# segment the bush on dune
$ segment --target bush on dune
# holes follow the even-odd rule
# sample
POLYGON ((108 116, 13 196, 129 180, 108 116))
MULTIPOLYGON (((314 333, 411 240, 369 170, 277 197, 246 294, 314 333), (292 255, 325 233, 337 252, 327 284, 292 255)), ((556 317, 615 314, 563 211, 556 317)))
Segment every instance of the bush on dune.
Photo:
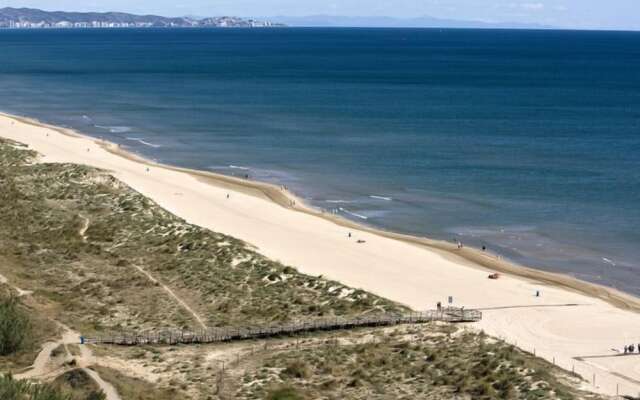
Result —
POLYGON ((273 390, 268 394, 267 399, 270 400, 304 400, 304 398, 298 391, 291 387, 280 387, 273 390))
POLYGON ((24 311, 20 309, 18 299, 13 296, 8 298, 0 299, 0 355, 4 356, 12 354, 20 350, 25 342, 30 328, 29 320, 24 311))
MULTIPOLYGON (((10 375, 0 375, 0 399, 5 400, 74 400, 77 398, 70 394, 64 392, 48 384, 38 384, 32 383, 22 380, 16 380, 10 375)), ((107 398, 102 391, 97 392, 93 391, 86 396, 86 400, 104 400, 107 398)))
POLYGON ((70 396, 65 395, 58 393, 52 388, 45 385, 37 385, 24 381, 14 380, 10 374, 5 376, 0 376, 0 399, 7 400, 71 400, 70 396))

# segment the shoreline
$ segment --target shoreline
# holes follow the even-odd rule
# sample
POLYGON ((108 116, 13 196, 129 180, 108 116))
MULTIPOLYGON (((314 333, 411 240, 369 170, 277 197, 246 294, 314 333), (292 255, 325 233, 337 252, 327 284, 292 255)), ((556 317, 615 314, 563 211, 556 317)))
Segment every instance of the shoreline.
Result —
POLYGON ((309 275, 322 275, 355 288, 360 288, 418 310, 433 308, 438 301, 445 303, 450 295, 454 304, 483 310, 484 319, 473 326, 569 370, 573 369, 587 381, 596 376, 598 381, 586 389, 613 395, 619 387, 622 393, 637 394, 640 390, 640 370, 634 357, 619 357, 616 348, 640 340, 640 299, 614 289, 582 281, 572 277, 519 266, 480 250, 466 247, 460 250, 454 244, 377 229, 311 208, 295 195, 272 184, 160 164, 121 149, 118 145, 65 128, 48 125, 32 119, 0 113, 0 136, 24 144, 41 155, 40 162, 83 164, 104 170, 168 211, 196 225, 241 239, 264 255, 309 275), (486 279, 491 272, 504 273, 498 280, 486 279))
POLYGON ((343 227, 360 230, 391 239, 398 240, 441 253, 445 256, 467 261, 470 266, 480 267, 490 272, 495 272, 532 280, 570 290, 603 300, 618 308, 640 313, 640 298, 633 295, 608 286, 587 282, 566 274, 545 271, 532 267, 521 265, 495 254, 473 247, 465 246, 461 250, 454 244, 446 241, 396 232, 353 221, 342 216, 324 212, 305 203, 303 199, 273 183, 240 178, 210 171, 199 170, 155 162, 140 155, 126 150, 115 143, 79 132, 75 129, 56 126, 28 117, 9 114, 0 111, 0 117, 4 117, 35 126, 54 130, 62 134, 94 141, 104 149, 113 154, 151 167, 168 169, 189 174, 206 183, 266 199, 286 209, 303 213, 326 220, 343 227))

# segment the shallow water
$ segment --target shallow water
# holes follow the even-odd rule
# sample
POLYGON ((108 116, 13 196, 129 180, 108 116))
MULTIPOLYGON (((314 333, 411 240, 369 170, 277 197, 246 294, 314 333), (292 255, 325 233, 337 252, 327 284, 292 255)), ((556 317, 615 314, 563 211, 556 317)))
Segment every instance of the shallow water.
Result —
POLYGON ((543 269, 563 272, 640 295, 640 38, 640 33, 610 32, 344 29, 275 29, 269 30, 84 30, 0 31, 0 109, 67 126, 120 143, 134 151, 163 162, 277 182, 289 186, 320 208, 333 209, 354 220, 394 230, 485 246, 515 261, 543 269))

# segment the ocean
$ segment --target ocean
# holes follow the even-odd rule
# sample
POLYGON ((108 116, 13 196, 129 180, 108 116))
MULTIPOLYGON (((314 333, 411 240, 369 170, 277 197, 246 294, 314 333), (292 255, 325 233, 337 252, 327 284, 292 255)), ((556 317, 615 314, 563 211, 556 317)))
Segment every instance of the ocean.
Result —
POLYGON ((166 163, 285 184, 316 207, 332 210, 357 221, 390 230, 483 246, 516 262, 536 268, 565 273, 640 296, 640 33, 616 32, 414 29, 284 29, 68 30, 0 30, 0 111, 32 117, 116 142, 136 153, 166 163))

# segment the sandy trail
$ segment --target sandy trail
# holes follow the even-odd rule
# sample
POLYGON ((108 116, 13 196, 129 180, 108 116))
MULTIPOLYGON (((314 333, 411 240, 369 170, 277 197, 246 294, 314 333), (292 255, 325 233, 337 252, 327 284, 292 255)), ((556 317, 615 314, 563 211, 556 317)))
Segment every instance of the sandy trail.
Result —
POLYGON ((88 236, 87 238, 86 233, 90 225, 90 220, 84 216, 80 215, 84 222, 78 233, 79 233, 79 235, 85 243, 88 241, 88 236))
MULTIPOLYGON (((28 370, 15 376, 17 380, 26 379, 50 380, 67 371, 75 368, 62 364, 53 362, 52 353, 57 347, 64 345, 68 357, 70 357, 66 345, 80 343, 80 334, 63 325, 58 323, 63 332, 61 339, 51 342, 44 343, 33 364, 28 370)), ((74 356, 77 366, 83 368, 105 394, 108 400, 122 400, 112 385, 106 382, 94 371, 90 370, 85 367, 95 364, 96 360, 88 346, 80 346, 80 356, 74 356)), ((0 275, 0 284, 8 284, 22 296, 32 295, 32 292, 23 290, 10 284, 4 276, 0 275)))
POLYGON ((63 344, 62 340, 54 342, 48 342, 43 345, 42 350, 38 354, 32 366, 27 371, 15 376, 16 379, 28 379, 41 378, 49 376, 53 373, 58 374, 58 372, 64 369, 64 367, 51 365, 51 355, 54 349, 63 344))
MULTIPOLYGON (((43 344, 42 349, 38 354, 32 366, 26 371, 20 374, 16 375, 16 379, 38 379, 43 380, 52 379, 69 369, 64 364, 54 362, 52 355, 53 350, 62 345, 63 346, 70 344, 79 344, 79 334, 62 325, 58 324, 63 331, 62 337, 58 340, 43 344)), ((91 352, 88 348, 83 347, 83 352, 80 356, 74 357, 78 365, 90 363, 93 359, 91 352)))
POLYGON ((153 283, 162 287, 165 292, 169 295, 184 309, 192 316, 203 329, 207 329, 207 326, 203 319, 183 300, 178 296, 167 286, 161 283, 154 277, 148 272, 141 267, 135 264, 136 269, 137 269, 143 274, 153 283))
POLYGON ((589 382, 596 373, 596 384, 588 389, 607 394, 615 394, 617 386, 621 394, 637 395, 640 391, 640 370, 633 358, 574 360, 576 356, 588 354, 616 354, 611 348, 621 349, 625 344, 640 342, 640 314, 623 308, 639 309, 640 300, 613 290, 589 284, 565 276, 540 272, 511 265, 488 254, 479 254, 471 249, 449 251, 445 245, 424 239, 382 232, 313 214, 299 201, 294 208, 282 205, 289 195, 280 189, 265 184, 243 183, 235 179, 152 164, 130 155, 124 156, 113 146, 57 128, 43 126, 28 120, 0 116, 0 136, 24 143, 44 156, 40 161, 84 164, 103 169, 168 210, 191 223, 244 240, 268 257, 296 267, 303 273, 324 276, 405 304, 417 310, 432 309, 438 301, 445 303, 450 295, 455 305, 485 309, 483 320, 475 326, 493 336, 502 338, 521 347, 571 370, 572 366, 589 382), (487 279, 489 269, 512 272, 495 281, 487 279), (539 298, 533 294, 539 290, 543 293, 539 298), (358 245, 359 238, 367 242, 358 245), (581 305, 559 307, 568 304, 581 305))
POLYGON ((6 277, 0 274, 0 284, 4 284, 8 285, 16 291, 19 297, 27 296, 32 294, 32 291, 22 289, 13 285, 11 285, 6 277))
POLYGON ((80 335, 64 325, 60 325, 64 332, 61 339, 53 342, 48 342, 44 344, 42 349, 30 369, 25 372, 15 376, 16 379, 35 379, 45 381, 54 379, 65 372, 77 368, 81 368, 90 376, 107 397, 107 400, 121 400, 121 399, 114 387, 100 377, 98 373, 88 368, 98 362, 88 346, 80 346, 80 355, 72 356, 67 352, 67 359, 73 358, 75 361, 75 366, 70 366, 53 360, 52 355, 53 350, 60 346, 65 346, 71 344, 79 344, 80 335))
POLYGON ((98 373, 91 369, 87 368, 82 368, 84 372, 86 372, 96 383, 105 394, 107 400, 121 400, 119 395, 114 386, 107 382, 102 379, 98 373))

